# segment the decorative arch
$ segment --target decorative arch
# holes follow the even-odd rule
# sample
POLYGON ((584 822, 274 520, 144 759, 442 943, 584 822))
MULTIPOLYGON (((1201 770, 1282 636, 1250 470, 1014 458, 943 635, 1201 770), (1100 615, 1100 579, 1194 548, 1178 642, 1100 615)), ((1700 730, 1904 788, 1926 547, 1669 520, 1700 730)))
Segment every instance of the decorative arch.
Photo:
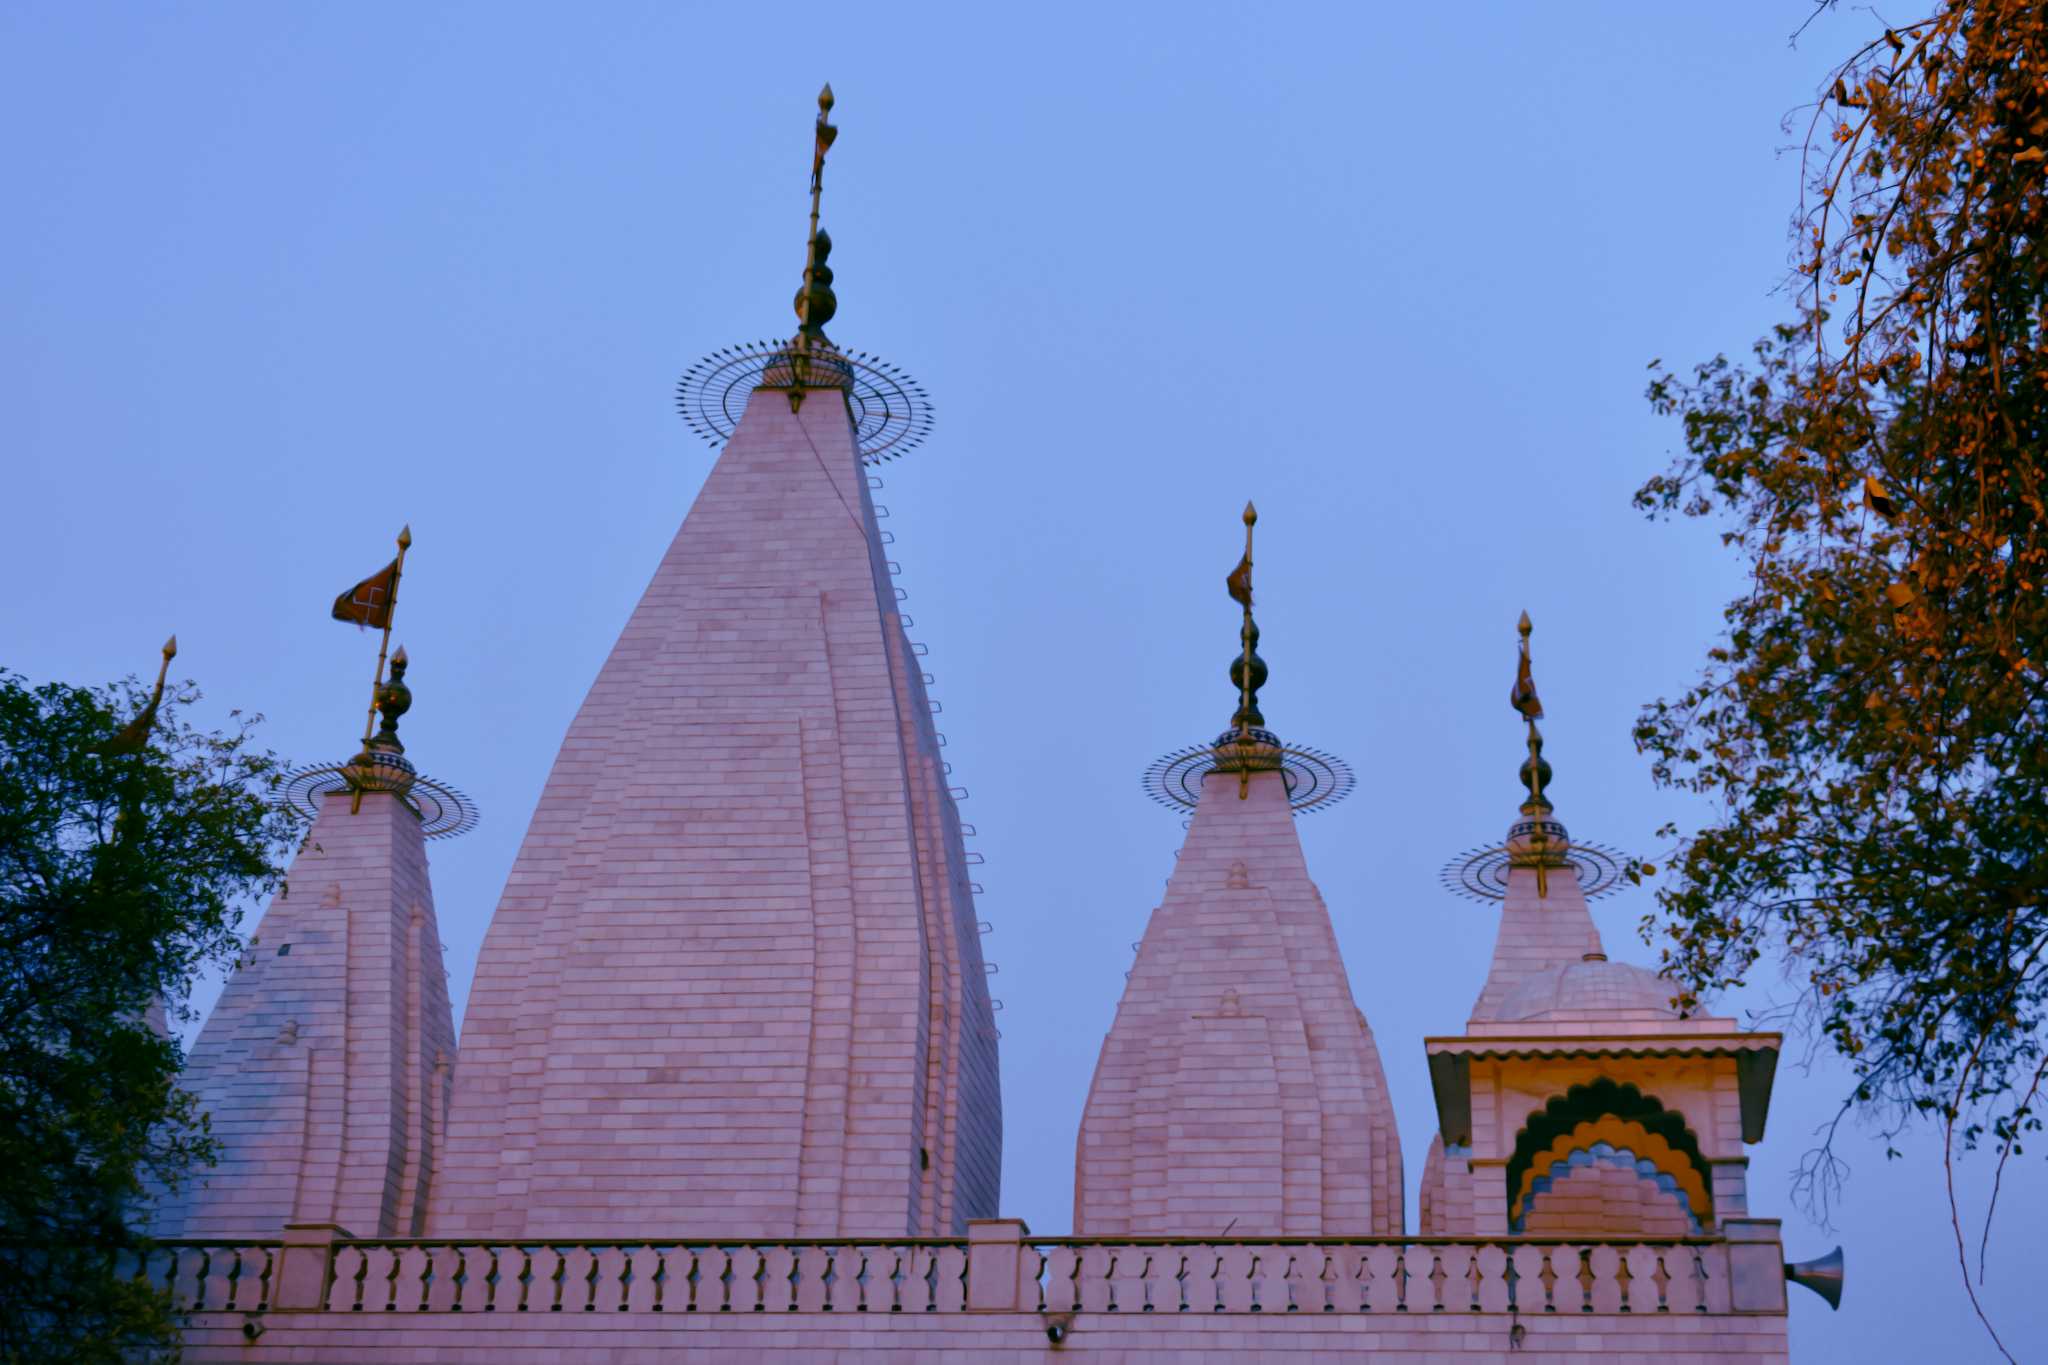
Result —
POLYGON ((1604 1078, 1568 1089, 1532 1115, 1519 1133, 1505 1172, 1511 1232, 1520 1232, 1533 1200, 1574 1167, 1592 1163, 1628 1166, 1676 1196, 1689 1218, 1703 1227, 1712 1221, 1712 1172, 1683 1117, 1631 1085, 1604 1078))

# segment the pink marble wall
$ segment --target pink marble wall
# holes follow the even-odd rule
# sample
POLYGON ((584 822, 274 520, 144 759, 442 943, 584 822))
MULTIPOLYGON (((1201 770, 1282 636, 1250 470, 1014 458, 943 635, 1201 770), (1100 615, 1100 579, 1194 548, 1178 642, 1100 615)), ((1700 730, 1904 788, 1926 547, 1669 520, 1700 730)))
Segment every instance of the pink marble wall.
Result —
POLYGON ((1510 873, 1487 977, 1470 1015, 1474 1023, 1492 1019, 1505 996, 1518 983, 1532 973, 1583 961, 1586 955, 1605 952, 1575 871, 1568 869, 1549 870, 1544 889, 1547 894, 1539 896, 1535 868, 1513 868, 1510 873))
POLYGON ((994 1209, 1001 1161, 995 1038, 957 825, 918 671, 904 637, 846 407, 838 391, 816 391, 793 413, 784 392, 758 391, 569 729, 488 932, 465 1021, 445 1172, 434 1192, 429 1227, 440 1235, 631 1235, 652 1217, 711 1236, 947 1233, 994 1209))
POLYGON ((1371 1033, 1352 997, 1326 907, 1310 878, 1279 773, 1255 773, 1244 801, 1235 775, 1210 776, 1163 901, 1153 914, 1097 1067, 1081 1126, 1077 1154, 1075 1227, 1087 1235, 1251 1235, 1392 1234, 1403 1230, 1402 1167, 1384 1076, 1371 1033))
POLYGON ((272 1238, 289 1221, 335 1222, 362 1236, 418 1234, 444 1112, 455 1039, 419 817, 393 795, 372 792, 352 815, 348 794, 329 795, 289 874, 289 892, 275 899, 257 925, 255 941, 228 982, 194 1045, 183 1080, 209 1114, 222 1150, 219 1163, 164 1203, 152 1225, 159 1236, 272 1238))
POLYGON ((1050 1347, 1042 1314, 1006 1313, 946 1315, 588 1315, 571 1319, 468 1315, 400 1321, 377 1317, 295 1319, 273 1314, 258 1342, 248 1344, 234 1315, 203 1315, 186 1336, 185 1360, 253 1365, 407 1365, 719 1365, 744 1359, 790 1365, 840 1365, 854 1358, 906 1362, 972 1361, 979 1365, 1038 1365, 1058 1357, 1126 1365, 1166 1365, 1189 1358, 1234 1361, 1370 1359, 1378 1365, 1434 1365, 1443 1361, 1517 1362, 1521 1365, 1583 1365, 1589 1361, 1670 1361, 1696 1365, 1765 1365, 1789 1360, 1784 1317, 1405 1315, 1383 1319, 1333 1315, 1089 1314, 1072 1323, 1056 1352, 1050 1347), (1522 1343, 1511 1348, 1510 1337, 1519 1326, 1522 1343))

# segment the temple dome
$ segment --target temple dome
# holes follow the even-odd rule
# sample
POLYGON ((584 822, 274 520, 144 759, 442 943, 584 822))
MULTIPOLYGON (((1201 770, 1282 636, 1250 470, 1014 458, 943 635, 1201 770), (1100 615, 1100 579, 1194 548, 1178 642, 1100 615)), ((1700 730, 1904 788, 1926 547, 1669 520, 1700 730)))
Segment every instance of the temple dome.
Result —
POLYGON ((1675 983, 1643 967, 1589 954, 1583 960, 1534 972, 1514 984, 1503 998, 1494 1018, 1501 1023, 1507 1021, 1681 1017, 1672 1002, 1679 990, 1675 983))

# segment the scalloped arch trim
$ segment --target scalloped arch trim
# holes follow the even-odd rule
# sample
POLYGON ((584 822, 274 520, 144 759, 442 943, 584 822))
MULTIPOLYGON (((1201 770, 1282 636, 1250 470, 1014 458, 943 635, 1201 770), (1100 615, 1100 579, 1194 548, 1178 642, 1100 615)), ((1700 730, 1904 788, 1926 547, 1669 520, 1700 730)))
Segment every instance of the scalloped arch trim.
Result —
POLYGON ((1587 1164, 1590 1159, 1604 1165, 1625 1166, 1676 1196, 1698 1229, 1702 1213, 1711 1209, 1711 1197, 1705 1173, 1660 1134, 1652 1132, 1639 1123, 1610 1114, 1580 1124, 1555 1139, 1545 1150, 1534 1155, 1522 1172, 1520 1187, 1512 1192, 1510 1231, 1519 1233, 1538 1194, 1546 1192, 1571 1166, 1587 1164))
POLYGON ((1551 1168, 1559 1154, 1574 1151, 1573 1134, 1583 1126, 1617 1150, 1630 1149, 1633 1159, 1648 1160, 1687 1195, 1688 1211, 1704 1225, 1712 1220, 1710 1169, 1693 1134, 1681 1116, 1633 1085, 1604 1078, 1572 1088, 1548 1101, 1542 1110, 1532 1113, 1517 1137, 1505 1174, 1512 1224, 1519 1224, 1536 1180, 1554 1178, 1551 1168), (1648 1138, 1658 1138, 1662 1145, 1652 1153, 1648 1138), (1689 1176, 1685 1184, 1678 1183, 1681 1172, 1689 1176), (1613 1120, 1612 1126, 1602 1128, 1602 1120, 1613 1120))

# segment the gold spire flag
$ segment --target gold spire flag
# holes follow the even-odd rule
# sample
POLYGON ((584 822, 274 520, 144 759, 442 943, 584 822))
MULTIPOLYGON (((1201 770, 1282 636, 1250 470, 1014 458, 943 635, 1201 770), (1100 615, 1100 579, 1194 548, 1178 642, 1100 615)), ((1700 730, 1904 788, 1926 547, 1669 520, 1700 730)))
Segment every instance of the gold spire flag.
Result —
POLYGON ((333 619, 365 628, 388 629, 393 612, 401 559, 395 558, 387 566, 340 594, 335 600, 332 612, 333 619))
POLYGON ((1247 607, 1251 606, 1251 562, 1248 555, 1240 559, 1239 565, 1227 576, 1226 585, 1230 596, 1239 603, 1247 607))
POLYGON ((1246 529, 1246 547, 1238 565, 1227 577, 1226 586, 1230 596, 1249 611, 1252 605, 1252 531, 1257 515, 1254 505, 1248 501, 1243 518, 1246 529))
POLYGON ((407 551, 412 541, 409 524, 402 528, 397 538, 397 557, 383 569, 360 582, 337 597, 331 613, 334 619, 364 627, 381 629, 382 633, 364 739, 366 744, 373 733, 376 716, 376 695, 382 685, 399 584, 407 551))

